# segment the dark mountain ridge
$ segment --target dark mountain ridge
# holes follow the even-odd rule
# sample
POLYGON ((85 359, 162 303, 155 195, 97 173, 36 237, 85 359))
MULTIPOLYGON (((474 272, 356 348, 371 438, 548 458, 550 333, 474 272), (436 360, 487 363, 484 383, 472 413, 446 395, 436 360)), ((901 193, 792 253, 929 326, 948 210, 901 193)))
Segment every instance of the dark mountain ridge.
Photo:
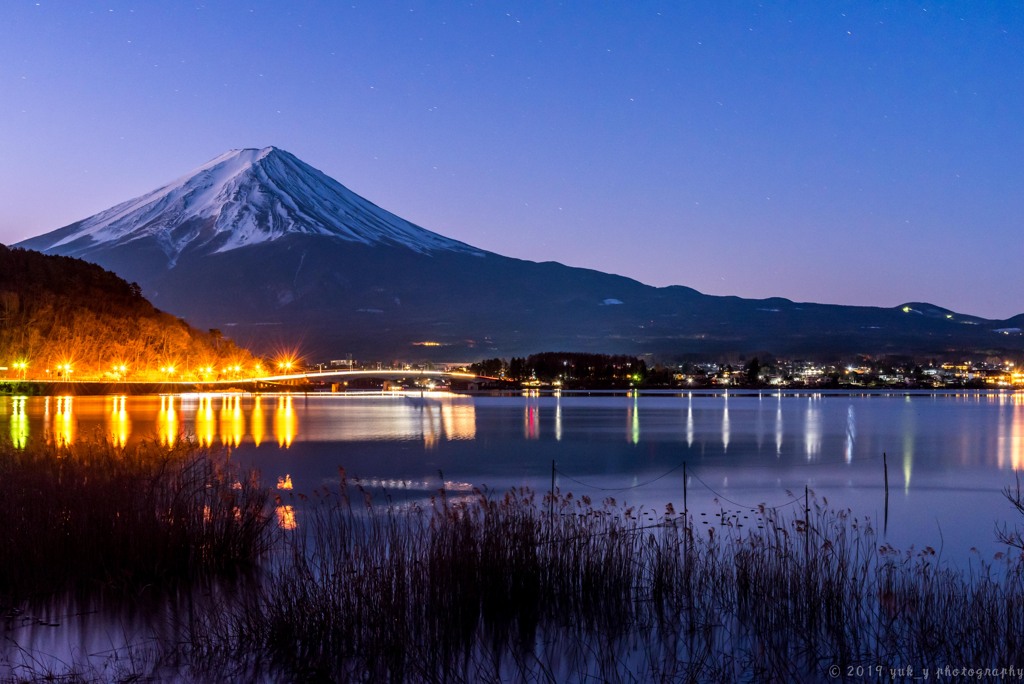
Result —
POLYGON ((653 355, 662 358, 761 353, 809 357, 861 354, 915 354, 938 358, 968 354, 1021 354, 1023 315, 996 322, 920 302, 889 308, 797 303, 782 298, 752 299, 705 295, 684 286, 655 288, 625 277, 550 262, 536 263, 489 253, 413 225, 359 197, 340 184, 279 149, 229 152, 165 187, 62 229, 19 243, 44 252, 80 255, 139 283, 155 304, 201 327, 222 328, 241 343, 263 351, 294 345, 313 358, 469 360, 550 350, 653 355))

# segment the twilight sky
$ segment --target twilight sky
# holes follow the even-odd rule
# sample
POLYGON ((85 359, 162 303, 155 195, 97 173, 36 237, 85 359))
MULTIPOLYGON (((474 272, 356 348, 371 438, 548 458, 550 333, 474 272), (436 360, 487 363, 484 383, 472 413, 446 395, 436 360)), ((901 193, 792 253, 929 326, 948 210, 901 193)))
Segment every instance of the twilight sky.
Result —
POLYGON ((66 225, 173 180, 230 148, 275 146, 286 149, 377 204, 428 229, 504 255, 616 272, 653 285, 683 284, 711 294, 887 306, 922 300, 967 313, 1002 319, 1024 311, 1024 2, 1010 2, 738 2, 451 2, 305 1, 203 2, 7 0, 0 3, 0 243, 10 243, 66 225))

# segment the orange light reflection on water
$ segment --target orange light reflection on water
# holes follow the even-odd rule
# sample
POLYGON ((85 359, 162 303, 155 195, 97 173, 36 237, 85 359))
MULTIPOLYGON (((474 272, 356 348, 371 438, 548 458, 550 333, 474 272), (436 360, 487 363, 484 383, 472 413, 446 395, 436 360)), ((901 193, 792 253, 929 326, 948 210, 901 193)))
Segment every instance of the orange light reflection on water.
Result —
POLYGON ((261 398, 258 394, 254 399, 254 404, 251 416, 251 433, 254 445, 258 447, 263 442, 265 431, 265 418, 261 403, 261 398))
MULTIPOLYGON (((378 395, 368 399, 319 397, 298 402, 293 394, 253 395, 238 392, 147 396, 116 395, 71 397, 67 396, 40 397, 32 409, 33 399, 11 397, 9 414, 4 415, 12 443, 21 447, 35 429, 47 443, 69 444, 87 436, 102 435, 112 444, 123 448, 136 440, 155 439, 164 446, 174 447, 187 435, 205 448, 223 445, 237 448, 249 441, 257 447, 269 441, 281 448, 290 448, 298 439, 355 441, 388 439, 421 440, 426 449, 435 448, 444 441, 477 439, 477 416, 473 401, 442 394, 413 397, 398 396, 383 402, 378 395), (300 434, 308 417, 307 434, 300 434), (331 420, 322 419, 331 410, 331 420)), ((532 440, 540 436, 542 409, 535 402, 526 408, 523 428, 532 440)), ((560 414, 553 424, 560 431, 560 414)))
POLYGON ((76 426, 73 413, 73 397, 69 396, 56 397, 56 408, 53 421, 53 437, 54 443, 64 446, 70 445, 75 441, 76 433, 76 426))
POLYGON ((276 505, 276 511, 277 521, 280 528, 284 530, 293 530, 297 528, 297 521, 295 511, 293 505, 276 505))
POLYGON ((199 404, 196 411, 195 420, 195 430, 197 438, 201 444, 208 447, 212 446, 216 432, 216 425, 213 407, 213 397, 209 395, 205 395, 199 397, 199 404))
POLYGON ((123 448, 127 443, 129 435, 131 431, 131 422, 126 408, 127 396, 116 396, 111 398, 111 408, 108 415, 108 430, 112 444, 123 448))
POLYGON ((222 444, 238 447, 240 445, 245 434, 245 420, 241 404, 242 397, 238 395, 222 396, 220 415, 220 435, 222 444))
POLYGON ((173 447, 176 443, 179 435, 179 427, 178 416, 175 406, 175 396, 164 395, 160 397, 161 401, 160 409, 158 413, 157 424, 157 430, 159 439, 161 443, 169 447, 173 447))
POLYGON ((25 408, 26 397, 12 397, 12 407, 10 419, 10 433, 12 445, 18 449, 25 449, 28 440, 29 426, 25 408))
POLYGON ((475 408, 472 403, 459 403, 447 402, 441 404, 441 418, 445 436, 449 440, 473 440, 476 436, 476 423, 475 408))
POLYGON ((1011 466, 1013 470, 1018 471, 1024 468, 1024 394, 1020 393, 1016 393, 1012 395, 1012 401, 1013 407, 1010 430, 1010 454, 1011 466))
POLYGON ((285 448, 290 447, 294 439, 297 427, 297 421, 294 410, 292 397, 289 395, 279 397, 277 406, 274 416, 274 431, 280 447, 285 448))

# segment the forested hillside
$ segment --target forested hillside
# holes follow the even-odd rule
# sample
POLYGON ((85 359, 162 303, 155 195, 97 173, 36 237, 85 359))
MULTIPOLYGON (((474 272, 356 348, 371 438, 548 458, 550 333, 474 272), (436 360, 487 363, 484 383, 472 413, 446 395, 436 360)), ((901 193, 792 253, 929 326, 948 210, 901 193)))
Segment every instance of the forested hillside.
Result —
POLYGON ((224 375, 226 368, 251 367, 257 360, 214 331, 201 333, 174 316, 159 311, 144 298, 138 286, 83 260, 0 246, 0 367, 7 367, 6 375, 39 379, 167 379, 200 379, 224 375))

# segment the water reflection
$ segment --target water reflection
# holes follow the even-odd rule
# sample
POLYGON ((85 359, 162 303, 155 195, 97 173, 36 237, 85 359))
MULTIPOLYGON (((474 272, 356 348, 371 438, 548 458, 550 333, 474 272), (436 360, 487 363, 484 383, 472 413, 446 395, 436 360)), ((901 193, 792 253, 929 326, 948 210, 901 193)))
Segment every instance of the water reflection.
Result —
MULTIPOLYGON (((556 441, 561 441, 563 432, 562 423, 562 409, 560 391, 556 396, 555 428, 556 441)), ((475 432, 475 419, 474 422, 474 434, 475 432)))
POLYGON ((441 437, 441 427, 440 416, 431 402, 424 402, 420 405, 421 425, 421 430, 423 437, 424 447, 429 450, 436 447, 441 437))
POLYGON ((290 448, 297 432, 297 421, 294 410, 293 403, 293 399, 291 395, 287 395, 278 397, 278 401, 274 416, 274 430, 279 446, 283 448, 290 448))
MULTIPOLYGON (((207 448, 222 445, 236 448, 248 443, 258 447, 269 439, 279 448, 289 448, 299 439, 310 441, 415 440, 432 449, 443 441, 477 439, 477 415, 474 401, 466 397, 439 392, 429 396, 350 397, 299 395, 194 394, 149 396, 15 397, 0 402, 0 419, 6 419, 11 443, 22 450, 33 435, 47 443, 66 445, 84 437, 104 436, 111 444, 124 447, 134 440, 153 439, 170 448, 186 435, 207 448), (305 415, 312 421, 304 426, 305 415)), ((531 439, 540 439, 541 404, 531 395, 524 416, 524 434, 531 439)), ((555 437, 562 438, 562 413, 555 409, 555 437)))
POLYGON ((723 453, 728 451, 730 436, 729 403, 728 393, 724 398, 723 414, 722 421, 722 437, 723 453))
POLYGON ((782 406, 782 396, 779 392, 778 397, 775 426, 776 448, 776 455, 780 456, 782 452, 784 430, 784 426, 782 406))
POLYGON ((10 431, 11 441, 14 447, 20 450, 25 448, 28 440, 29 430, 28 418, 26 414, 26 397, 13 397, 12 402, 10 421, 10 431))
POLYGON ((832 397, 820 394, 784 395, 697 395, 607 397, 535 396, 489 399, 438 393, 411 396, 263 395, 214 393, 137 397, 16 397, 0 400, 0 413, 12 446, 23 450, 33 438, 60 445, 100 434, 117 446, 127 446, 134 440, 153 439, 171 447, 186 435, 207 446, 294 448, 297 442, 417 442, 425 448, 440 452, 447 443, 492 437, 497 424, 513 433, 501 432, 496 442, 509 445, 523 441, 573 445, 579 436, 613 435, 618 444, 671 442, 704 455, 727 454, 735 458, 770 453, 790 461, 852 464, 879 457, 884 450, 902 466, 905 489, 920 469, 978 466, 1016 470, 1024 468, 1024 393, 976 393, 943 397, 832 397), (479 406, 494 407, 487 410, 481 420, 479 406), (489 416, 504 416, 496 425, 489 416), (938 462, 932 454, 947 454, 938 462), (775 397, 774 407, 763 400, 775 397), (918 454, 929 454, 925 463, 918 454))
POLYGON ((281 504, 276 506, 276 511, 277 521, 280 528, 286 530, 293 530, 297 528, 297 522, 295 510, 292 505, 287 505, 281 504))
POLYGON ((200 396, 194 419, 194 423, 196 436, 200 444, 209 447, 213 445, 216 430, 215 417, 213 407, 213 396, 200 396))
MULTIPOLYGON (((445 402, 440 405, 441 417, 445 436, 450 440, 473 440, 476 436, 476 423, 474 407, 472 403, 457 403, 445 402)), ((561 421, 559 409, 556 408, 556 436, 560 439, 561 421)))
POLYGON ((846 463, 851 463, 853 459, 854 445, 856 437, 856 424, 854 406, 850 404, 847 411, 847 421, 846 440, 845 459, 846 463))
POLYGON ((251 434, 254 445, 258 447, 263 442, 265 433, 265 418, 262 406, 262 397, 258 395, 254 397, 253 408, 251 414, 251 434))
POLYGON ((905 493, 909 493, 911 477, 913 469, 916 430, 915 409, 911 402, 911 397, 907 395, 904 402, 903 421, 903 468, 905 487, 905 493))
POLYGON ((694 436, 694 421, 692 401, 692 393, 688 393, 687 408, 686 435, 687 446, 692 448, 694 436))
POLYGON ((53 440, 55 444, 65 446, 71 445, 75 440, 76 434, 76 427, 73 410, 73 397, 69 396, 64 396, 60 397, 56 397, 56 407, 53 420, 53 440))
POLYGON ((539 414, 537 405, 528 404, 524 407, 523 422, 523 431, 525 439, 534 440, 539 438, 539 414))
POLYGON ((817 402, 821 400, 820 395, 813 395, 808 397, 806 410, 804 420, 804 432, 805 452, 807 461, 811 461, 820 454, 822 438, 822 421, 821 412, 818 407, 817 402))
POLYGON ((1014 394, 1013 416, 1011 428, 1010 459, 1012 470, 1019 471, 1024 463, 1024 395, 1014 394))
MULTIPOLYGON (((927 518, 929 534, 936 526, 921 501, 936 501, 944 513, 953 494, 963 503, 948 514, 985 518, 983 533, 990 537, 992 520, 1008 516, 998 491, 1014 482, 1012 470, 1024 468, 1024 393, 970 393, 934 396, 831 394, 761 394, 732 390, 728 397, 698 392, 649 395, 465 396, 443 393, 386 396, 219 393, 137 397, 0 397, 0 421, 14 448, 31 448, 30 442, 62 443, 101 436, 119 445, 154 439, 172 446, 185 436, 210 446, 230 445, 235 462, 264 472, 271 489, 280 478, 278 525, 293 526, 301 493, 337 478, 338 465, 369 480, 412 483, 399 494, 404 500, 432 494, 439 471, 460 481, 500 489, 525 483, 546 491, 552 459, 560 470, 584 483, 616 489, 635 484, 626 494, 642 503, 680 502, 678 467, 682 462, 725 496, 750 504, 785 502, 787 489, 809 482, 843 504, 858 501, 874 512, 881 501, 882 453, 887 452, 889 484, 896 493, 901 469, 905 489, 914 488, 914 498, 893 496, 890 523, 904 524, 911 517, 927 518), (286 487, 294 480, 294 502, 286 487)), ((691 511, 702 487, 695 478, 689 495, 691 511)))
POLYGON ((158 438, 161 443, 169 447, 173 447, 176 443, 179 435, 179 427, 178 416, 175 406, 175 396, 164 395, 160 397, 160 407, 157 419, 157 428, 158 438))
POLYGON ((632 407, 627 410, 627 421, 629 425, 628 439, 634 445, 638 444, 640 440, 640 426, 639 417, 638 396, 634 393, 633 399, 634 399, 632 407))
POLYGON ((112 444, 123 447, 127 444, 128 438, 131 431, 131 422, 126 408, 127 400, 127 396, 116 396, 111 398, 111 408, 109 414, 108 432, 112 444))
POLYGON ((241 443, 245 433, 245 420, 241 406, 242 397, 238 395, 227 395, 221 398, 220 423, 220 435, 222 444, 238 447, 241 443))

